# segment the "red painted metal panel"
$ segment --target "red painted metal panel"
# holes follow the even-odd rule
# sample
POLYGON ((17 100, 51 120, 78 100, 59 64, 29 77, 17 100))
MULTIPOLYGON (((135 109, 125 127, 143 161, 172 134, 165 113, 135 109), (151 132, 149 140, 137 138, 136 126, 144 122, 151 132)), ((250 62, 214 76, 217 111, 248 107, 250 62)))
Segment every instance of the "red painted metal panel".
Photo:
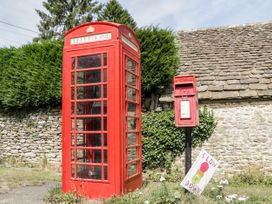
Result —
POLYGON ((191 75, 183 76, 179 75, 174 77, 174 98, 175 120, 175 126, 178 127, 195 127, 199 124, 198 107, 198 102, 196 84, 196 80, 195 76, 191 75), (184 104, 183 108, 182 104, 184 104), (183 109, 188 109, 186 110, 183 109))

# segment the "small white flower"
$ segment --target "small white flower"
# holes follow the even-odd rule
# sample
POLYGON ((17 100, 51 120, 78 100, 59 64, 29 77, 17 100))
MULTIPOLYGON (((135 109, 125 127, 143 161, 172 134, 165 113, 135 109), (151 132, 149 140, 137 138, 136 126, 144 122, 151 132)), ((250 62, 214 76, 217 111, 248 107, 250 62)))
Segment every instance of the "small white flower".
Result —
POLYGON ((165 177, 161 176, 160 178, 160 182, 162 182, 166 180, 165 177))
POLYGON ((223 188, 223 185, 217 185, 218 188, 223 188))
POLYGON ((243 202, 246 202, 244 201, 248 200, 249 197, 244 195, 240 197, 236 200, 243 202))
POLYGON ((230 198, 233 199, 237 199, 238 195, 237 194, 234 194, 226 196, 230 198))
POLYGON ((217 199, 221 199, 222 197, 222 195, 217 195, 216 197, 217 199))
POLYGON ((140 191, 139 194, 140 195, 144 194, 140 191))
POLYGON ((221 180, 220 180, 219 184, 222 185, 228 185, 229 183, 227 179, 223 179, 221 180))
POLYGON ((231 203, 232 201, 232 199, 228 197, 225 197, 225 201, 228 203, 231 203))
POLYGON ((144 200, 144 204, 150 204, 150 201, 146 200, 145 202, 144 200))

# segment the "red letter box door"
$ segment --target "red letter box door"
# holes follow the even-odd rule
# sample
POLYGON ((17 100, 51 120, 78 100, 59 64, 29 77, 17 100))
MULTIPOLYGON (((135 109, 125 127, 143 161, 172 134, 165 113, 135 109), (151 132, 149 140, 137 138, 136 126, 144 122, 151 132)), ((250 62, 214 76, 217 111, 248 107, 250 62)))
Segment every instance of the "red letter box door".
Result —
POLYGON ((70 138, 64 144, 63 154, 64 164, 68 164, 68 171, 63 175, 64 183, 66 179, 68 185, 64 185, 64 191, 74 192, 75 188, 77 193, 86 196, 91 195, 98 198, 111 195, 114 191, 113 186, 109 184, 113 182, 114 168, 112 159, 114 154, 113 147, 109 147, 108 120, 108 75, 110 64, 113 60, 111 55, 111 48, 105 48, 101 49, 92 49, 87 51, 81 51, 79 55, 73 53, 73 55, 67 55, 71 64, 71 70, 70 74, 71 80, 71 107, 70 138))

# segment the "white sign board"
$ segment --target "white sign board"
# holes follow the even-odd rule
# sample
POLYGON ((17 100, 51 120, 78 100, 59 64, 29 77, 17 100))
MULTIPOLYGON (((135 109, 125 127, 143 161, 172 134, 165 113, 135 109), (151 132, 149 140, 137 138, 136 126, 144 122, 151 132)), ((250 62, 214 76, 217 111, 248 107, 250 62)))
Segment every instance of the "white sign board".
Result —
POLYGON ((73 38, 71 38, 70 43, 71 45, 87 43, 92 42, 103 41, 108 40, 112 38, 111 33, 104 33, 102 34, 92 35, 88 36, 73 38))
POLYGON ((188 101, 181 101, 180 104, 180 118, 183 119, 189 119, 191 117, 190 114, 190 102, 188 101))
POLYGON ((189 191, 193 193, 198 195, 202 193, 204 189, 209 182, 213 175, 219 165, 219 162, 215 159, 208 153, 204 150, 201 150, 201 151, 197 158, 181 183, 181 187, 182 186, 189 191))
POLYGON ((124 36, 122 34, 122 41, 130 47, 137 52, 138 52, 138 50, 137 46, 124 36))

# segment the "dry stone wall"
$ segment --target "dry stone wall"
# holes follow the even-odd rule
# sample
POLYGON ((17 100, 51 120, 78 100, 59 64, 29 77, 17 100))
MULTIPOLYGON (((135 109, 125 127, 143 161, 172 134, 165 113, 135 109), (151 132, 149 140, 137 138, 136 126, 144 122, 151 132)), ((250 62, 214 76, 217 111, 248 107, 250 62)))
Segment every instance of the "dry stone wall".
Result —
POLYGON ((54 162, 59 163, 61 160, 61 113, 59 109, 47 111, 38 111, 22 115, 22 113, 11 116, 0 114, 0 160, 8 160, 13 158, 20 162, 32 163, 49 162, 54 162))
MULTIPOLYGON (((207 151, 213 156, 220 161, 219 169, 216 174, 221 176, 230 175, 244 172, 251 168, 258 168, 268 175, 272 175, 272 119, 271 115, 272 109, 272 103, 268 101, 264 102, 243 102, 237 103, 237 102, 206 104, 212 110, 217 121, 217 126, 212 136, 199 147, 193 149, 193 160, 196 158, 202 148, 207 151)), ((179 162, 183 165, 183 156, 179 162)))

